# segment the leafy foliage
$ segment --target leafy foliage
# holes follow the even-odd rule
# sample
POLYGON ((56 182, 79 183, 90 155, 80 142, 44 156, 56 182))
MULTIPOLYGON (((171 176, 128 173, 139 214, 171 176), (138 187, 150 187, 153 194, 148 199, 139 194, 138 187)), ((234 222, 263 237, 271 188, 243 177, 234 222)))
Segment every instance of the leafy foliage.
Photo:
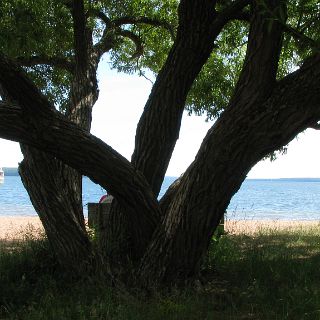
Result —
MULTIPOLYGON (((65 58, 72 61, 73 55, 73 40, 72 19, 69 8, 65 5, 64 1, 45 0, 41 1, 29 0, 15 0, 0 2, 0 50, 14 58, 21 57, 41 56, 65 58)), ((208 119, 215 119, 227 105, 240 73, 245 55, 248 30, 248 22, 235 20, 227 24, 217 41, 214 51, 195 82, 187 100, 186 108, 191 113, 206 114, 208 119)), ((151 71, 155 76, 163 65, 173 42, 173 36, 165 26, 156 26, 151 24, 134 22, 118 25, 117 31, 122 30, 131 33, 138 39, 143 51, 136 55, 137 45, 131 38, 120 34, 116 35, 109 57, 112 67, 119 71, 131 74, 136 73, 143 75, 151 71)), ((300 65, 303 60, 311 54, 313 49, 312 42, 319 43, 320 25, 320 5, 317 0, 291 0, 283 2, 287 4, 287 13, 283 10, 284 6, 276 8, 271 14, 270 22, 277 20, 288 26, 285 33, 282 52, 279 63, 278 78, 280 79, 300 65)), ((144 17, 169 24, 175 33, 178 22, 177 14, 178 0, 149 0, 121 1, 109 0, 89 1, 84 3, 89 13, 93 9, 102 12, 109 21, 116 21, 120 18, 139 18, 144 17)), ((68 96, 71 78, 71 74, 66 70, 46 65, 37 65, 25 68, 42 90, 57 106, 64 107, 68 96)), ((109 26, 92 14, 88 20, 89 26, 93 30, 94 43, 98 42, 109 26)), ((219 2, 217 7, 221 10, 225 3, 219 2)), ((259 1, 263 4, 264 0, 259 1)))
POLYGON ((189 94, 187 102, 187 110, 191 113, 201 114, 206 113, 208 119, 215 119, 227 105, 239 76, 246 51, 247 37, 248 29, 246 23, 238 21, 231 21, 226 27, 220 35, 216 45, 216 50, 212 53, 210 58, 200 73, 194 84, 192 89, 189 94))
POLYGON ((288 26, 284 36, 283 48, 280 59, 279 64, 278 77, 281 78, 285 76, 301 65, 301 64, 306 58, 312 54, 316 47, 320 48, 320 38, 319 34, 320 28, 320 4, 314 0, 290 0, 287 5, 287 20, 283 19, 283 14, 278 14, 278 19, 288 26))
MULTIPOLYGON (((59 1, 46 0, 42 1, 26 0, 14 0, 0 2, 0 50, 13 58, 23 57, 26 60, 33 56, 64 57, 69 58, 72 53, 72 22, 71 17, 66 7, 59 1)), ((70 81, 70 76, 65 70, 57 69, 43 65, 25 69, 49 98, 53 102, 57 105, 63 105, 68 89, 70 81)))
MULTIPOLYGON (((135 59, 131 58, 135 50, 135 46, 132 41, 126 39, 122 41, 116 49, 112 51, 111 56, 112 66, 118 70, 129 73, 143 73, 147 70, 151 70, 156 75, 159 71, 164 63, 173 41, 169 31, 163 27, 158 27, 147 24, 135 24, 128 25, 124 28, 139 36, 143 45, 144 50, 143 55, 135 59)), ((125 5, 116 1, 116 4, 108 7, 112 9, 112 13, 105 8, 112 20, 122 16, 145 17, 160 21, 164 21, 170 25, 174 31, 177 26, 177 10, 178 2, 175 0, 151 1, 125 1, 125 5)))

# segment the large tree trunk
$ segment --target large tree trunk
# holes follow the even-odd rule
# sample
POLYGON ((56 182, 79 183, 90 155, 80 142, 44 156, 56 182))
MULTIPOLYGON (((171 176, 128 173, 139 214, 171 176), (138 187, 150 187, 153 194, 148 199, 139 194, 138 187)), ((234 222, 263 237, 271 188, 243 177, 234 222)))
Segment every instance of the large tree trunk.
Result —
MULTIPOLYGON (((34 148, 21 144, 21 148, 24 158, 19 167, 19 174, 33 204, 42 222, 49 241, 55 253, 60 264, 69 270, 77 270, 91 258, 91 245, 85 227, 82 203, 82 175, 59 160, 34 148)), ((92 108, 98 97, 96 74, 97 64, 94 57, 89 59, 88 43, 91 44, 91 35, 86 28, 86 24, 83 5, 83 1, 76 1, 73 10, 75 49, 75 64, 68 108, 66 112, 66 117, 87 131, 90 131, 92 114, 92 108)))
MULTIPOLYGON (((196 274, 199 270, 202 256, 206 253, 210 240, 232 197, 241 185, 251 167, 266 154, 261 145, 252 145, 253 133, 268 134, 258 130, 262 123, 257 126, 257 120, 255 116, 261 116, 262 110, 256 107, 270 96, 275 84, 276 75, 282 40, 281 26, 275 21, 270 32, 266 20, 260 8, 253 5, 253 13, 250 27, 248 47, 243 69, 229 106, 209 132, 202 145, 194 162, 183 176, 174 191, 174 196, 166 195, 162 207, 166 212, 162 226, 158 228, 149 249, 143 260, 140 271, 146 281, 173 281, 177 279, 185 279, 196 274)), ((273 0, 268 2, 272 9, 280 4, 273 0)), ((264 114, 265 119, 271 115, 264 114)))
MULTIPOLYGON (((70 270, 71 266, 76 269, 88 260, 91 256, 91 245, 85 227, 85 223, 82 204, 82 175, 72 168, 62 163, 61 161, 34 148, 21 144, 21 148, 24 158, 19 167, 19 173, 33 205, 42 222, 49 241, 54 250, 58 260, 61 265, 70 270)), ((84 121, 89 123, 87 116, 84 121)))
MULTIPOLYGON (((248 105, 243 108, 231 107, 223 114, 208 134, 195 161, 182 178, 174 197, 167 209, 166 217, 155 233, 143 260, 140 269, 142 280, 149 283, 188 277, 196 271, 199 261, 214 229, 232 196, 238 189, 246 174, 257 161, 270 152, 288 143, 294 136, 308 127, 313 127, 320 119, 319 103, 320 99, 320 54, 313 57, 301 68, 276 84, 270 96, 266 101, 248 105)), ((28 111, 5 103, 0 103, 0 136, 6 139, 22 142, 53 154, 104 187, 110 189, 126 212, 138 218, 142 213, 144 221, 157 214, 157 205, 142 176, 136 173, 128 163, 98 139, 86 133, 53 112, 39 113, 37 121, 42 125, 38 127, 28 123, 28 111), (37 135, 48 126, 52 129, 44 136, 37 135), (62 137, 69 137, 66 142, 62 137), (53 117, 54 121, 48 121, 53 117)), ((150 221, 151 226, 155 221, 150 221)))
POLYGON ((273 96, 262 105, 251 106, 241 111, 236 108, 228 110, 217 122, 205 139, 200 151, 193 164, 184 175, 179 185, 174 198, 169 206, 165 219, 156 232, 139 270, 140 279, 148 285, 165 281, 172 282, 194 276, 199 270, 201 258, 206 252, 212 235, 227 207, 233 195, 237 192, 250 169, 260 160, 269 153, 288 143, 300 132, 319 121, 319 102, 315 96, 319 86, 308 88, 310 77, 315 81, 320 74, 319 69, 315 72, 310 68, 308 76, 302 76, 298 82, 288 78, 286 84, 274 92, 273 96), (308 104, 311 108, 306 111, 305 96, 309 99, 308 104))
MULTIPOLYGON (((20 143, 24 157, 23 161, 19 164, 19 173, 33 205, 43 225, 50 244, 60 265, 71 273, 77 272, 85 266, 83 262, 87 262, 91 257, 91 245, 87 236, 82 211, 82 188, 81 175, 75 170, 65 165, 55 157, 30 146, 20 143)), ((1 86, 0 91, 2 97, 5 101, 13 103, 16 97, 12 97, 5 88, 1 86)))
MULTIPOLYGON (((239 188, 252 166, 268 153, 286 144, 297 134, 306 128, 317 124, 320 118, 319 102, 320 98, 320 58, 319 54, 313 56, 298 70, 276 83, 277 66, 282 39, 282 26, 276 22, 272 24, 270 33, 268 23, 271 17, 265 16, 266 10, 257 9, 254 5, 250 31, 247 54, 241 76, 229 105, 207 134, 194 161, 176 185, 167 194, 161 204, 162 213, 155 197, 159 177, 164 174, 162 168, 156 168, 154 178, 148 162, 141 159, 141 170, 147 172, 147 180, 141 172, 108 146, 55 111, 51 110, 47 101, 26 78, 22 75, 0 54, 0 82, 5 83, 18 105, 0 102, 0 136, 9 139, 21 142, 51 154, 106 188, 116 199, 122 216, 111 215, 110 223, 114 229, 113 237, 115 246, 120 243, 129 260, 143 255, 138 271, 139 281, 148 285, 166 282, 175 282, 197 274, 202 256, 206 251, 213 232, 233 195, 239 188), (127 228, 123 233, 123 221, 134 230, 127 228), (133 240, 133 247, 123 245, 128 244, 128 239, 133 240), (114 236, 118 234, 126 236, 120 240, 114 236)), ((167 139, 175 139, 180 104, 172 104, 167 113, 172 112, 173 122, 160 112, 143 118, 146 124, 141 132, 150 128, 150 123, 169 123, 173 130, 167 139)), ((271 11, 278 5, 278 1, 271 0, 266 3, 271 6, 271 11)), ((187 86, 189 82, 181 75, 183 85, 187 86)), ((149 160, 157 161, 152 150, 149 160)), ((165 158, 170 153, 165 142, 165 158)), ((141 145, 135 159, 139 159, 138 154, 145 148, 141 145)), ((180 94, 171 98, 181 102, 180 94)), ((158 134, 171 131, 164 127, 158 134)), ((189 2, 195 6, 202 1, 189 2)), ((153 108, 149 107, 144 111, 148 113, 153 108)), ((158 103, 156 109, 165 107, 158 103)), ((70 232, 79 232, 73 227, 70 232)), ((137 167, 140 160, 134 160, 137 167)), ((190 75, 196 76, 194 69, 190 75)), ((155 101, 162 98, 161 94, 155 101)))
POLYGON ((81 190, 78 189, 80 176, 75 170, 68 167, 54 157, 30 147, 21 144, 24 156, 24 159, 19 167, 19 172, 26 190, 27 190, 33 205, 39 216, 42 222, 50 244, 60 264, 66 269, 73 272, 81 265, 91 257, 91 245, 86 233, 83 216, 82 215, 81 190), (73 181, 75 185, 70 185, 73 181), (71 176, 74 172, 75 176, 71 176))
MULTIPOLYGON (((218 14, 215 10, 215 2, 210 0, 188 1, 182 0, 179 6, 179 25, 175 42, 162 69, 159 74, 152 90, 137 128, 134 152, 132 156, 132 163, 146 178, 155 196, 159 193, 174 147, 179 136, 180 126, 186 99, 192 84, 209 57, 219 33, 235 12, 239 11, 247 4, 246 0, 240 1, 218 14)), ((109 256, 114 257, 118 260, 128 251, 127 260, 138 260, 144 252, 143 250, 150 240, 141 248, 140 233, 145 231, 134 221, 134 217, 126 216, 119 208, 115 202, 109 215, 111 223, 107 224, 106 231, 102 236, 102 244, 109 256)))

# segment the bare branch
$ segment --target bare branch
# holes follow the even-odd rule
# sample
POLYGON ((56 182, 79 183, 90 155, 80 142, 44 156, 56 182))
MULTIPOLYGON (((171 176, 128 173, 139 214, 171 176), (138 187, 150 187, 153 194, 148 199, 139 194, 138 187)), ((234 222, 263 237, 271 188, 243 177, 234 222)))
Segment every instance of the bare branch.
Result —
POLYGON ((125 16, 120 18, 119 18, 112 21, 112 25, 114 25, 114 27, 117 27, 128 24, 145 24, 158 27, 162 27, 169 31, 170 34, 173 41, 175 38, 175 32, 173 27, 167 22, 168 21, 151 18, 145 17, 139 16, 141 17, 133 17, 125 16))
POLYGON ((146 76, 144 72, 140 69, 140 66, 139 69, 139 76, 141 76, 151 83, 151 85, 154 85, 154 81, 153 81, 148 77, 146 76))
POLYGON ((45 55, 36 55, 38 56, 24 57, 19 57, 15 58, 16 63, 20 65, 20 66, 29 67, 37 65, 48 65, 54 67, 55 67, 66 70, 72 73, 74 70, 74 64, 67 59, 68 58, 60 57, 52 57, 45 55))

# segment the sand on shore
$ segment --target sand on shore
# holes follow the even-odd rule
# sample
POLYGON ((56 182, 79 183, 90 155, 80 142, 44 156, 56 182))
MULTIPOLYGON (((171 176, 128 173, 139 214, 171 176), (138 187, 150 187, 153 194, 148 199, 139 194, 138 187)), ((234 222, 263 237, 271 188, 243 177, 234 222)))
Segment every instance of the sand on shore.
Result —
MULTIPOLYGON (((294 220, 229 220, 225 222, 225 230, 229 233, 234 234, 238 234, 242 233, 250 235, 259 232, 259 230, 264 229, 278 230, 299 228, 304 227, 320 227, 320 221, 316 220, 302 220, 298 221, 294 220)), ((24 238, 25 234, 37 236, 40 233, 44 231, 40 220, 38 217, 26 216, 6 216, 4 217, 0 217, 0 240, 20 240, 24 238)))
POLYGON ((320 227, 320 220, 229 220, 225 222, 225 229, 227 233, 234 234, 245 234, 250 235, 259 233, 259 231, 264 230, 268 230, 274 232, 284 230, 292 230, 301 228, 305 228, 320 227))
POLYGON ((43 227, 41 222, 38 217, 28 216, 2 216, 0 219, 0 241, 7 240, 22 240, 26 234, 30 236, 37 236, 43 232, 43 227))

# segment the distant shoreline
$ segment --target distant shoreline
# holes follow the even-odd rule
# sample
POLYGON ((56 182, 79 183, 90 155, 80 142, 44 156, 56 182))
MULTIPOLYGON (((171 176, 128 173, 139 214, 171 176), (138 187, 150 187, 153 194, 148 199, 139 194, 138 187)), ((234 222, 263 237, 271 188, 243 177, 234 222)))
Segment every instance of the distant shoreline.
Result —
POLYGON ((5 176, 19 176, 18 169, 17 167, 2 167, 5 176))
MULTIPOLYGON (((272 181, 276 180, 281 181, 319 181, 320 183, 320 177, 295 177, 285 178, 281 177, 279 178, 247 178, 244 180, 249 181, 251 180, 256 181, 260 181, 258 180, 264 181, 268 181, 268 180, 272 181)), ((4 171, 5 176, 19 176, 18 169, 18 167, 2 167, 4 171)), ((172 178, 176 179, 179 177, 177 176, 173 176, 169 175, 165 177, 168 178, 172 178)))

